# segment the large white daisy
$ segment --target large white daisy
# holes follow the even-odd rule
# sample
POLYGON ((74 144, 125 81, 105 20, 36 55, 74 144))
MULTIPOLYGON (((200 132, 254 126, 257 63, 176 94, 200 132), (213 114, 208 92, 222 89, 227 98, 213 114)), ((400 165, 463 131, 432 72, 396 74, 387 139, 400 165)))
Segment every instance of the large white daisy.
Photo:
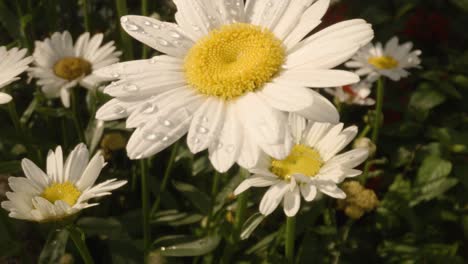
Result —
POLYGON ((89 152, 84 144, 80 144, 71 152, 64 165, 61 146, 57 147, 55 152, 50 151, 47 158, 47 174, 45 173, 32 162, 27 159, 23 159, 22 163, 22 167, 26 177, 9 177, 9 185, 13 192, 7 192, 6 195, 9 200, 2 202, 1 206, 10 212, 9 216, 15 218, 40 222, 45 221, 53 221, 61 219, 74 214, 83 209, 93 206, 98 205, 98 203, 87 203, 90 199, 112 194, 110 192, 124 185, 127 181, 116 181, 116 179, 108 180, 96 185, 95 182, 105 164, 104 159, 99 152, 89 161, 89 152))
POLYGON ((36 41, 33 55, 35 62, 35 67, 30 68, 30 76, 38 78, 37 83, 42 86, 42 89, 46 96, 53 98, 60 97, 64 106, 69 108, 70 104, 70 89, 78 85, 90 89, 95 88, 98 83, 109 80, 109 78, 104 78, 96 76, 93 71, 115 63, 119 61, 120 51, 116 51, 113 40, 102 46, 103 38, 103 34, 96 34, 92 38, 88 32, 82 34, 74 45, 70 32, 66 31, 62 33, 56 32, 49 38, 47 38, 43 41, 36 41))
POLYGON ((397 81, 409 75, 407 69, 411 68, 418 67, 421 62, 419 56, 422 54, 420 50, 411 51, 413 45, 410 41, 400 45, 397 37, 393 37, 386 44, 384 48, 380 42, 375 45, 369 44, 364 47, 348 62, 345 65, 350 68, 357 68, 356 73, 361 76, 367 75, 367 80, 371 82, 375 81, 381 76, 387 77, 394 81, 397 81))
POLYGON ((342 103, 348 104, 363 105, 371 105, 375 104, 375 100, 369 97, 371 93, 372 83, 366 81, 362 81, 353 85, 349 85, 333 88, 326 88, 325 91, 335 97, 335 99, 342 103))
POLYGON ((237 195, 252 187, 269 187, 262 199, 259 208, 260 212, 265 215, 271 214, 282 201, 286 216, 294 216, 300 208, 301 196, 307 201, 314 200, 318 191, 334 198, 343 199, 347 196, 337 185, 348 177, 354 177, 361 174, 360 170, 353 169, 364 161, 368 156, 368 149, 360 148, 355 149, 336 155, 349 144, 357 134, 357 127, 353 126, 343 129, 343 124, 332 125, 327 123, 311 122, 307 123, 305 119, 295 114, 291 114, 289 121, 295 144, 287 158, 280 160, 263 155, 256 167, 249 170, 254 174, 242 182, 233 193, 237 195))
MULTIPOLYGON (((0 49, 0 89, 13 82, 14 81, 19 79, 17 76, 23 72, 28 68, 28 64, 32 62, 32 57, 25 57, 27 50, 23 49, 13 48, 8 50, 3 45, 0 49)), ((4 104, 9 102, 13 99, 11 96, 5 93, 0 92, 0 104, 4 104)))
POLYGON ((102 107, 97 114, 97 119, 106 120, 127 118, 127 127, 136 129, 127 146, 128 156, 133 159, 148 157, 164 149, 188 132, 187 143, 193 153, 208 149, 211 162, 218 171, 226 171, 237 161, 241 166, 250 167, 257 163, 260 149, 277 158, 283 158, 289 152, 284 148, 287 132, 287 112, 296 112, 308 119, 327 122, 338 122, 339 116, 333 105, 321 95, 307 87, 331 87, 359 82, 358 75, 340 70, 330 70, 348 59, 362 46, 368 43, 373 37, 371 25, 360 19, 351 20, 336 24, 307 37, 320 22, 329 5, 329 0, 284 0, 280 1, 260 0, 252 1, 232 0, 226 1, 204 0, 177 0, 176 24, 140 16, 126 16, 121 18, 122 26, 130 35, 166 55, 157 56, 151 59, 120 63, 98 71, 98 75, 109 78, 118 76, 121 80, 108 86, 104 91, 115 98, 102 107))

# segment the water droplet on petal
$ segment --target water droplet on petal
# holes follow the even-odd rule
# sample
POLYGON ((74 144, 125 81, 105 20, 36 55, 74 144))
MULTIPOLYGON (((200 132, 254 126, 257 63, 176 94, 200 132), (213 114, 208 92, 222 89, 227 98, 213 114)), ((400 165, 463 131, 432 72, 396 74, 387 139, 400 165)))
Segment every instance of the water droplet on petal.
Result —
POLYGON ((171 37, 178 39, 181 38, 181 35, 178 33, 174 31, 172 31, 169 33, 171 37))
POLYGON ((144 131, 142 132, 142 136, 145 140, 152 141, 158 141, 161 137, 160 133, 155 132, 151 131, 144 131))
POLYGON ((156 105, 150 103, 146 103, 142 108, 141 112, 145 114, 151 114, 155 112, 157 112, 158 109, 156 105))
POLYGON ((210 131, 206 128, 202 126, 200 126, 199 128, 198 126, 197 132, 203 134, 209 133, 207 132, 210 131))
POLYGON ((127 111, 126 110, 124 107, 117 105, 116 105, 113 110, 115 114, 122 115, 126 114, 127 111))
POLYGON ((164 120, 163 122, 164 126, 169 127, 173 124, 172 123, 170 120, 164 120))
POLYGON ((165 40, 161 38, 156 39, 158 40, 159 44, 164 45, 162 46, 167 46, 169 43, 165 40))
POLYGON ((167 142, 170 138, 169 136, 164 136, 162 139, 163 142, 167 142))
POLYGON ((123 90, 130 93, 135 92, 137 92, 139 89, 139 87, 134 84, 126 84, 123 86, 123 90))

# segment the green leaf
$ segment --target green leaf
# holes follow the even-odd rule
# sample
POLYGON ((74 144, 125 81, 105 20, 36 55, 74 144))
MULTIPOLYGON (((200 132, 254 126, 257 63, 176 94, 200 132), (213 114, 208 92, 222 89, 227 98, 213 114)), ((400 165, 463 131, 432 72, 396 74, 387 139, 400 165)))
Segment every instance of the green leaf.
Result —
POLYGON ((122 232, 122 225, 117 219, 113 218, 106 218, 88 217, 84 217, 77 220, 77 225, 89 236, 99 235, 100 236, 106 236, 111 238, 115 238, 120 236, 122 232))
POLYGON ((38 263, 43 264, 55 263, 59 263, 60 258, 64 255, 69 236, 69 232, 65 228, 60 230, 53 230, 49 235, 45 245, 43 248, 39 257, 38 263))
POLYGON ((227 199, 232 195, 234 190, 243 180, 247 175, 245 175, 245 170, 241 169, 230 180, 216 196, 215 200, 215 204, 213 208, 213 212, 215 213, 219 211, 224 205, 225 204, 227 199))
POLYGON ((21 162, 19 161, 8 161, 6 162, 0 162, 0 174, 13 174, 21 171, 21 162))
POLYGON ((409 106, 409 112, 417 119, 421 121, 427 118, 428 112, 433 108, 443 103, 446 99, 445 95, 433 89, 420 89, 413 93, 410 99, 409 106))
POLYGON ((203 219, 204 216, 199 214, 191 214, 183 212, 180 212, 176 210, 164 210, 166 211, 161 211, 154 215, 152 221, 151 219, 151 223, 156 224, 163 224, 173 226, 177 226, 193 224, 199 222, 203 219))
POLYGON ((161 247, 158 251, 164 256, 173 256, 177 257, 192 256, 199 256, 204 255, 214 250, 218 245, 221 239, 218 235, 211 235, 213 236, 208 236, 191 242, 183 243, 165 247, 161 247))
POLYGON ((251 216, 244 222, 240 236, 241 240, 244 240, 249 238, 250 236, 258 226, 262 223, 265 218, 266 217, 262 214, 260 213, 256 213, 251 216))
POLYGON ((192 204, 204 214, 207 215, 209 214, 211 207, 211 202, 209 197, 203 192, 202 192, 194 186, 192 185, 180 182, 175 182, 174 180, 173 184, 176 189, 181 192, 181 194, 185 196, 192 204))

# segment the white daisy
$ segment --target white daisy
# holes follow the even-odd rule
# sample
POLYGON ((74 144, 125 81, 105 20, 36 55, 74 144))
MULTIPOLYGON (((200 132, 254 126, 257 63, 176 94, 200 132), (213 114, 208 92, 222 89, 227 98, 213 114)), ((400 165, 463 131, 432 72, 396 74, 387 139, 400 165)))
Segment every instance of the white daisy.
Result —
POLYGON ((208 149, 211 162, 218 171, 224 172, 237 161, 242 167, 251 167, 257 162, 260 149, 279 159, 285 157, 288 151, 283 148, 287 133, 286 121, 288 112, 296 112, 311 120, 330 122, 338 122, 339 116, 333 105, 318 93, 305 87, 331 87, 359 82, 358 76, 350 72, 330 69, 345 62, 362 46, 368 43, 373 37, 372 26, 360 19, 351 20, 336 24, 307 37, 308 33, 320 24, 320 20, 328 8, 329 0, 284 0, 280 1, 260 0, 252 1, 232 0, 226 1, 204 0, 177 0, 176 24, 140 16, 126 16, 121 19, 122 26, 130 35, 166 55, 157 56, 149 60, 134 61, 117 64, 98 71, 98 75, 109 78, 118 75, 121 80, 107 87, 104 91, 115 98, 105 105, 97 112, 97 118, 103 120, 127 118, 127 127, 136 129, 128 143, 127 150, 130 158, 137 159, 154 155, 180 138, 188 132, 187 141, 190 150, 195 153, 208 149))
POLYGON ((326 88, 325 91, 330 94, 334 96, 339 102, 348 104, 365 105, 371 105, 375 104, 375 100, 369 97, 371 93, 372 83, 366 81, 362 81, 356 84, 349 85, 333 88, 326 88))
POLYGON ((98 205, 98 203, 87 203, 90 199, 112 194, 109 192, 116 189, 126 184, 126 181, 116 181, 116 179, 111 179, 96 185, 95 182, 105 164, 104 159, 99 152, 89 161, 89 152, 84 144, 80 144, 71 152, 64 165, 61 146, 57 147, 55 152, 49 151, 47 159, 47 174, 45 173, 32 162, 27 159, 23 159, 22 163, 22 167, 26 177, 9 177, 9 185, 13 192, 7 192, 6 195, 9 200, 2 202, 1 206, 10 212, 9 216, 15 218, 40 222, 58 220, 74 214, 83 209, 93 206, 98 205))
MULTIPOLYGON (((32 57, 25 57, 27 50, 23 49, 13 48, 8 50, 3 45, 0 49, 0 89, 13 82, 19 79, 17 76, 23 72, 28 68, 28 64, 32 62, 32 57)), ((4 104, 9 102, 13 99, 11 96, 5 93, 0 92, 0 104, 4 104)))
POLYGON ((315 199, 318 191, 334 198, 343 199, 347 196, 337 185, 346 178, 360 175, 362 171, 353 169, 364 161, 368 156, 368 151, 363 148, 354 149, 338 155, 337 154, 349 144, 357 134, 357 127, 353 126, 343 130, 343 124, 332 125, 327 123, 311 122, 307 123, 305 119, 295 114, 291 114, 289 120, 291 130, 294 140, 294 145, 288 157, 282 160, 271 158, 264 156, 256 167, 249 170, 254 174, 242 182, 233 193, 237 195, 252 187, 269 187, 268 191, 264 194, 259 207, 261 214, 270 215, 283 200, 284 213, 288 216, 294 216, 299 210, 302 196, 307 202, 315 199))
POLYGON ((365 46, 348 62, 344 65, 351 68, 358 68, 356 73, 361 76, 367 75, 367 80, 371 82, 375 81, 381 76, 385 76, 394 81, 398 81, 403 77, 407 77, 410 73, 406 70, 410 68, 418 67, 421 62, 419 56, 422 54, 420 50, 411 51, 413 44, 409 42, 399 45, 397 37, 393 37, 386 44, 384 49, 381 43, 377 43, 375 46, 371 44, 365 46))
POLYGON ((92 38, 88 32, 82 34, 74 45, 70 32, 66 31, 62 33, 56 32, 49 38, 47 38, 43 41, 36 41, 33 56, 35 60, 35 67, 31 68, 30 75, 38 79, 37 83, 42 86, 42 89, 46 96, 52 98, 61 97, 62 102, 65 107, 70 107, 70 89, 78 85, 92 90, 100 82, 109 80, 109 78, 104 78, 94 75, 93 71, 118 62, 121 52, 115 50, 114 42, 112 41, 101 46, 103 39, 103 34, 96 34, 92 38))

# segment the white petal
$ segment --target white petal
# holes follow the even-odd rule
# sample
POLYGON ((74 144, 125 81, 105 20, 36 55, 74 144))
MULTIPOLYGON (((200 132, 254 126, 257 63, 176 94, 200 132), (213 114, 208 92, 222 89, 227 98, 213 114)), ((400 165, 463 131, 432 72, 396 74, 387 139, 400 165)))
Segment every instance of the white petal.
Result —
POLYGON ((293 111, 299 111, 311 106, 313 103, 314 99, 313 95, 309 93, 308 88, 300 86, 295 86, 283 84, 269 83, 257 94, 273 107, 279 110, 290 112, 293 111))
POLYGON ((265 187, 273 185, 279 182, 279 178, 255 174, 244 180, 234 191, 234 195, 236 195, 236 196, 245 191, 251 187, 265 187))
POLYGON ((128 34, 145 44, 163 53, 180 58, 184 58, 188 51, 193 45, 194 43, 186 33, 182 31, 182 29, 175 24, 172 23, 162 22, 152 18, 143 16, 135 16, 125 16, 121 18, 121 22, 122 26, 128 34))
POLYGON ((299 115, 294 113, 290 113, 289 115, 288 122, 293 139, 295 144, 299 144, 302 139, 307 123, 306 119, 299 115))
POLYGON ((271 214, 277 207, 282 200, 285 193, 289 190, 289 186, 287 182, 282 181, 272 186, 267 190, 262 199, 259 206, 259 210, 264 216, 271 214))
MULTIPOLYGON (((194 113, 188 133, 187 142, 190 151, 195 154, 207 148, 216 140, 224 122, 226 109, 225 102, 214 97, 208 97, 199 109, 194 113)), ((219 142, 215 142, 216 145, 219 142)))
POLYGON ((337 123, 339 120, 339 115, 338 111, 334 105, 327 99, 318 93, 310 89, 309 88, 309 92, 314 96, 314 101, 313 105, 303 110, 296 112, 300 115, 311 121, 322 122, 333 123, 337 123))
POLYGON ((304 139, 304 143, 311 147, 316 148, 316 145, 322 138, 328 132, 332 125, 329 123, 324 123, 316 122, 311 125, 311 126, 307 132, 304 139))
POLYGON ((81 143, 82 144, 77 145, 67 158, 64 168, 64 181, 69 181, 74 184, 78 179, 80 179, 85 169, 88 164, 89 158, 89 153, 87 148, 85 144, 81 143))
POLYGON ((283 43, 288 51, 292 48, 309 33, 316 27, 321 23, 321 19, 324 15, 329 6, 330 0, 318 0, 311 6, 305 11, 298 22, 292 30, 288 31, 288 35, 283 43))
POLYGON ((158 118, 151 120, 135 131, 127 144, 127 148, 128 156, 132 159, 141 159, 155 154, 164 149, 182 137, 188 130, 192 119, 193 113, 200 105, 202 102, 199 95, 195 95, 195 94, 188 98, 181 98, 165 109, 162 109, 158 114, 158 118))
POLYGON ((286 10, 283 14, 276 26, 274 27, 273 32, 277 38, 283 40, 294 28, 304 12, 310 5, 315 0, 291 0, 289 5, 288 5, 286 10))
POLYGON ((243 22, 245 21, 244 2, 245 1, 239 0, 214 0, 214 1, 217 5, 220 11, 220 17, 224 24, 243 22))
POLYGON ((198 36, 202 36, 207 34, 214 29, 219 27, 222 23, 213 5, 212 1, 196 0, 174 0, 173 2, 176 4, 178 17, 184 17, 188 20, 178 20, 178 22, 184 30, 190 29, 192 32, 198 36))
POLYGON ((368 150, 363 148, 357 148, 336 156, 330 159, 321 169, 325 169, 329 166, 334 166, 339 165, 348 168, 353 168, 357 166, 366 160, 368 156, 368 150))
POLYGON ((313 184, 309 183, 307 184, 302 184, 300 185, 300 189, 301 193, 305 200, 309 202, 314 200, 317 194, 317 190, 315 186, 313 184))
POLYGON ((254 142, 250 135, 247 131, 243 130, 243 135, 241 149, 237 163, 241 166, 248 169, 253 167, 257 164, 261 154, 260 148, 259 148, 258 144, 254 143, 254 142))
POLYGON ((5 93, 0 92, 0 104, 4 104, 9 103, 12 99, 13 98, 9 95, 5 93))
POLYGON ((224 123, 220 133, 218 142, 213 142, 209 149, 209 158, 215 169, 221 172, 226 172, 235 162, 238 158, 241 150, 242 144, 243 130, 238 120, 234 108, 228 106, 226 111, 226 115, 224 123))
POLYGON ((91 160, 84 171, 80 179, 75 184, 77 188, 81 191, 82 191, 88 188, 94 184, 101 171, 105 164, 104 158, 99 151, 91 160))
POLYGON ((300 193, 299 189, 296 185, 292 191, 287 191, 284 196, 283 207, 285 213, 287 217, 292 217, 296 215, 300 208, 300 193))
POLYGON ((27 159, 23 159, 21 165, 26 177, 30 180, 32 181, 42 188, 46 188, 47 187, 49 182, 48 177, 46 174, 31 161, 27 159))
POLYGON ((347 198, 346 197, 346 193, 344 192, 339 188, 337 186, 335 183, 329 182, 323 181, 325 182, 317 182, 316 185, 319 190, 323 193, 328 195, 334 198, 341 199, 347 198))
MULTIPOLYGON (((98 110, 96 114, 96 119, 104 121, 109 121, 124 118, 131 114, 135 109, 136 109, 142 106, 133 100, 129 100, 127 101, 114 98, 109 101, 101 107, 98 110)), ((144 104, 143 100, 140 104, 144 104)))
POLYGON ((304 70, 288 69, 281 73, 275 80, 276 83, 316 88, 332 87, 341 86, 347 85, 359 82, 359 76, 354 73, 346 71, 340 70, 304 70))
POLYGON ((274 109, 255 93, 249 93, 237 100, 236 107, 240 117, 244 125, 252 136, 253 140, 259 143, 272 144, 277 144, 282 143, 284 139, 285 124, 285 115, 274 109))
POLYGON ((273 29, 276 25, 287 8, 290 0, 275 1, 265 0, 256 0, 252 1, 246 5, 246 16, 248 20, 251 24, 258 25, 269 29, 273 29))
POLYGON ((29 195, 36 195, 40 194, 42 190, 41 189, 36 183, 24 177, 9 177, 8 179, 8 183, 12 191, 15 192, 27 193, 29 195))

